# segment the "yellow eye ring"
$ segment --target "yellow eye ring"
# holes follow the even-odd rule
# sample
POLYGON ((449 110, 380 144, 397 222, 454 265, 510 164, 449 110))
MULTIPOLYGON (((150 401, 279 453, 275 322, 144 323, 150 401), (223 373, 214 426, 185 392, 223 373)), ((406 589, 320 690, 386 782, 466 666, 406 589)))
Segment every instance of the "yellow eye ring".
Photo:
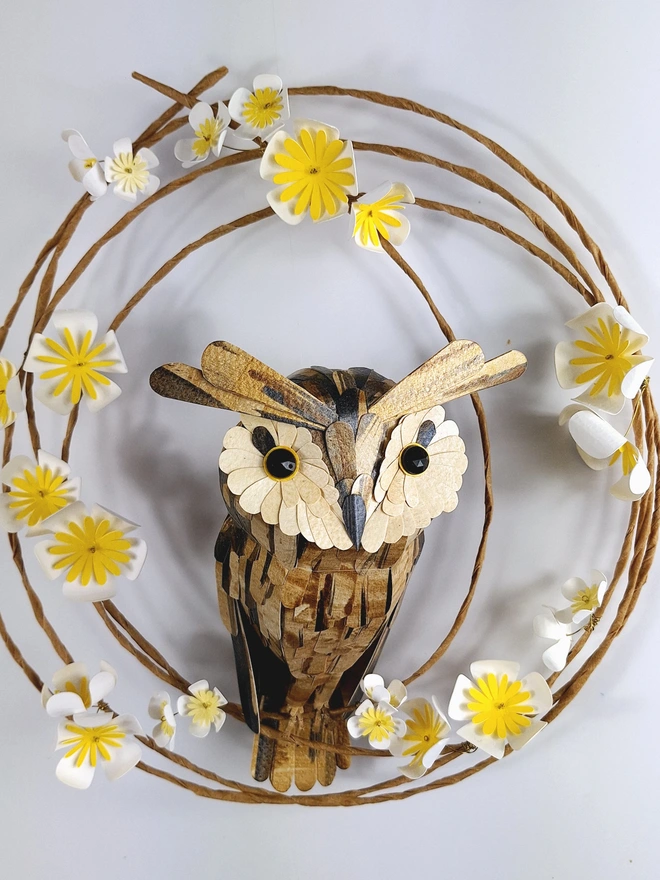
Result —
POLYGON ((427 449, 419 443, 412 443, 405 446, 401 451, 399 457, 399 467, 407 476, 419 476, 427 470, 430 462, 430 458, 427 449))
POLYGON ((284 482, 292 479, 298 473, 300 466, 300 460, 298 455, 292 448, 284 446, 275 446, 268 451, 265 456, 263 462, 263 467, 268 477, 277 482, 284 482))

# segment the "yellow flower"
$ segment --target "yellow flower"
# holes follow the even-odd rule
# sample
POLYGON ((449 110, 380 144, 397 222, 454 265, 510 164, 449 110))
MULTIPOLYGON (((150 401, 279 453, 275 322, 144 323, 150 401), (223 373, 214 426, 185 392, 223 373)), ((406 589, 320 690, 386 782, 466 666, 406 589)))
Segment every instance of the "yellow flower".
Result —
POLYGON ((0 427, 7 427, 15 421, 16 414, 24 409, 24 404, 15 366, 9 361, 4 358, 0 357, 0 427))
POLYGON ((227 700, 217 688, 210 689, 207 680, 201 680, 190 685, 189 690, 191 696, 185 695, 179 697, 177 707, 180 715, 191 717, 190 733, 198 737, 205 737, 209 732, 212 724, 216 731, 220 730, 226 718, 226 714, 221 707, 227 704, 227 700))
POLYGON ((157 745, 173 749, 176 729, 176 720, 173 712, 169 695, 167 692, 159 692, 152 697, 149 703, 148 710, 149 716, 159 722, 153 727, 152 735, 157 745))
POLYGON ((520 733, 522 728, 529 726, 531 720, 525 716, 534 711, 532 706, 527 703, 531 693, 521 690, 521 681, 509 681, 507 675, 503 675, 499 680, 492 672, 485 677, 477 679, 477 687, 470 688, 469 693, 473 700, 467 704, 469 710, 475 713, 472 720, 476 724, 483 724, 484 735, 494 735, 503 740, 510 733, 516 735, 520 733))
POLYGON ((355 195, 357 191, 352 144, 339 138, 337 129, 309 120, 298 121, 294 138, 283 131, 275 133, 264 154, 260 169, 261 176, 274 182, 277 187, 268 194, 268 200, 275 212, 288 223, 295 224, 301 221, 308 210, 314 222, 348 212, 348 195, 355 195))
POLYGON ((92 767, 96 767, 98 758, 108 761, 112 759, 109 750, 120 748, 125 735, 116 724, 103 724, 93 727, 84 727, 71 723, 67 723, 64 728, 73 735, 62 740, 61 744, 70 747, 63 757, 67 758, 75 756, 75 767, 80 767, 88 756, 92 767))
POLYGON ((392 184, 388 182, 377 189, 365 195, 353 204, 355 219, 353 236, 357 244, 369 250, 382 251, 381 237, 396 246, 402 244, 409 235, 410 227, 409 220, 400 214, 404 209, 404 203, 410 204, 414 203, 414 196, 408 187, 401 183, 392 184))
POLYGON ((52 678, 52 691, 45 684, 42 689, 42 704, 51 717, 71 716, 85 711, 98 704, 107 697, 116 684, 117 676, 115 670, 104 661, 100 661, 100 671, 90 678, 85 664, 78 662, 71 663, 59 670, 52 678))
POLYGON ((450 727, 444 715, 440 710, 434 697, 431 701, 421 698, 410 700, 402 707, 402 711, 407 717, 405 734, 401 738, 394 740, 390 746, 390 751, 393 755, 410 758, 410 762, 400 768, 404 774, 410 778, 419 778, 431 767, 447 742, 450 732, 450 727))
POLYGON ((0 495, 0 526, 11 532, 17 532, 25 526, 29 526, 28 535, 43 534, 43 529, 38 528, 43 521, 78 498, 80 485, 79 479, 69 479, 70 469, 67 463, 42 450, 38 451, 37 462, 24 455, 14 456, 0 472, 0 481, 9 487, 9 491, 0 495))
POLYGON ((607 585, 607 578, 600 570, 592 570, 590 584, 578 577, 571 578, 561 588, 562 595, 571 604, 567 607, 555 612, 556 619, 562 623, 569 623, 582 626, 590 619, 594 611, 601 606, 607 585))
POLYGON ((652 365, 652 359, 639 353, 648 340, 648 336, 623 307, 612 307, 604 303, 599 303, 577 318, 567 323, 568 327, 576 331, 580 337, 574 341, 560 343, 556 349, 555 361, 557 376, 560 385, 565 388, 589 386, 577 399, 610 413, 620 412, 626 398, 631 399, 637 394, 652 365))
POLYGON ((354 715, 349 718, 347 724, 349 733, 353 738, 367 737, 370 745, 376 749, 388 749, 393 739, 404 735, 406 727, 405 722, 396 716, 396 709, 384 700, 375 705, 368 699, 361 703, 354 715))
POLYGON ((289 118, 288 94, 280 78, 273 74, 264 74, 254 78, 252 91, 241 87, 232 95, 228 105, 229 114, 239 125, 234 134, 239 138, 250 139, 257 137, 265 138, 283 125, 289 118))
POLYGON ((97 340, 98 320, 92 312, 79 310, 61 310, 53 314, 53 326, 60 339, 47 335, 35 334, 27 356, 24 369, 37 375, 40 380, 36 389, 37 398, 57 412, 67 414, 84 396, 89 410, 98 411, 121 394, 121 389, 102 373, 126 372, 126 366, 113 330, 109 331, 101 340, 97 340))
POLYGON ((72 721, 63 720, 59 725, 56 749, 67 749, 56 768, 57 778, 66 784, 79 789, 86 789, 91 784, 97 765, 102 763, 106 776, 111 780, 119 778, 137 764, 141 756, 141 749, 133 737, 143 732, 135 716, 125 715, 113 717, 112 712, 89 712, 74 713, 72 721))
POLYGON ((280 93, 270 88, 257 89, 243 105, 243 114, 245 121, 259 129, 267 128, 280 119, 283 103, 280 93))
POLYGON ((218 103, 217 113, 215 115, 212 108, 208 103, 198 101, 190 111, 188 121, 193 130, 195 137, 182 139, 176 142, 174 153, 176 157, 181 161, 184 168, 189 168, 205 160, 211 152, 218 157, 227 136, 230 118, 227 108, 222 102, 218 103))
POLYGON ((122 138, 114 143, 113 147, 114 157, 107 156, 104 163, 105 180, 109 183, 114 183, 114 193, 121 198, 135 202, 138 192, 146 196, 153 194, 158 188, 160 184, 159 178, 152 174, 150 170, 158 165, 159 161, 153 152, 146 148, 140 149, 137 153, 133 153, 133 146, 129 138, 122 138))
POLYGON ((45 526, 51 534, 49 539, 35 546, 37 557, 48 576, 52 579, 65 572, 64 594, 72 598, 94 601, 111 597, 115 592, 113 581, 115 577, 123 575, 132 580, 138 575, 144 561, 146 548, 142 540, 128 535, 138 526, 95 504, 89 512, 81 502, 75 502, 46 521, 45 526))

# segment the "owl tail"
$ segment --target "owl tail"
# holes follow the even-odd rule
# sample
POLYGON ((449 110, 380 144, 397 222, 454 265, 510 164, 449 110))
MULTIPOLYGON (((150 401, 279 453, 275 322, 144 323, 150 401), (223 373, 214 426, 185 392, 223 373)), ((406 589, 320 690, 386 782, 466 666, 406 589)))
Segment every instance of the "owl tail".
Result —
POLYGON ((345 720, 329 715, 327 710, 305 707, 291 712, 288 718, 278 722, 267 719, 262 719, 262 727, 269 726, 282 735, 278 739, 263 733, 255 737, 252 762, 252 774, 256 781, 270 780, 276 791, 285 792, 290 788, 292 781, 300 791, 309 791, 317 781, 326 787, 333 781, 337 767, 344 769, 350 767, 350 756, 333 750, 333 746, 349 746, 345 720))

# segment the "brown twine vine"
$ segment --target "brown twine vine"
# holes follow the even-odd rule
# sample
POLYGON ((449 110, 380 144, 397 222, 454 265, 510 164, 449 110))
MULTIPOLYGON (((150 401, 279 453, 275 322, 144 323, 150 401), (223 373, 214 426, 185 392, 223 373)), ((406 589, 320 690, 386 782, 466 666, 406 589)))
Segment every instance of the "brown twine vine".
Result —
MULTIPOLYGON (((660 426, 648 383, 644 384, 635 401, 633 428, 637 445, 645 451, 654 488, 633 505, 614 572, 598 614, 569 653, 569 665, 581 654, 627 573, 614 620, 596 648, 565 684, 554 691, 554 706, 544 718, 551 723, 569 705, 589 679, 632 614, 653 562, 660 529, 660 479, 658 473, 660 426)), ((130 211, 89 248, 56 291, 52 292, 59 262, 91 203, 87 195, 79 199, 38 255, 0 329, 0 349, 43 268, 28 345, 34 333, 43 330, 54 310, 104 247, 146 211, 172 193, 207 174, 258 159, 264 152, 260 141, 256 150, 224 156, 165 185, 130 211)), ((539 213, 479 171, 404 147, 354 142, 355 150, 384 154, 403 161, 425 164, 457 176, 496 195, 519 211, 543 236, 560 259, 500 223, 460 207, 417 197, 416 204, 421 209, 439 212, 483 226, 511 241, 554 271, 590 306, 606 299, 573 248, 539 213)), ((405 799, 422 792, 448 787, 473 776, 496 761, 489 757, 459 771, 413 786, 405 776, 397 776, 367 787, 317 795, 287 795, 229 779, 158 746, 148 735, 139 738, 150 751, 215 786, 193 781, 142 762, 137 765, 144 772, 205 798, 239 803, 351 806, 405 799)), ((628 306, 603 254, 566 202, 521 162, 489 138, 446 115, 413 101, 376 92, 324 86, 290 88, 289 95, 347 97, 422 116, 457 130, 492 153, 532 187, 542 193, 579 240, 618 304, 628 306)), ((489 440, 485 413, 478 395, 471 396, 478 423, 484 460, 484 522, 467 593, 449 630, 429 659, 405 679, 409 684, 428 671, 446 652, 467 616, 485 560, 487 538, 494 511, 489 440)), ((111 601, 94 603, 99 616, 118 643, 159 679, 183 691, 190 683, 111 601)), ((173 103, 134 140, 136 148, 154 145, 186 124, 188 118, 176 115, 227 74, 227 67, 220 67, 205 76, 186 94, 135 72, 133 77, 171 99, 173 103)), ((116 330, 148 293, 188 255, 228 234, 274 216, 268 206, 213 229, 178 252, 158 269, 116 315, 109 327, 116 330)), ((70 663, 74 659, 44 613, 43 606, 26 573, 19 536, 8 535, 12 557, 34 617, 62 662, 70 663)), ((388 242, 382 241, 386 253, 422 295, 447 341, 456 338, 419 276, 388 242)), ((43 682, 11 636, 0 615, 0 635, 12 657, 38 691, 43 682)), ((31 445, 36 453, 41 444, 32 394, 32 375, 18 372, 26 394, 26 413, 31 445)), ((448 746, 428 773, 433 774, 474 749, 467 743, 448 746)), ((346 746, 327 746, 314 742, 314 749, 325 748, 350 756, 387 757, 384 753, 346 746)), ((78 415, 77 406, 68 420, 62 444, 62 458, 68 460, 78 415)), ((10 459, 14 434, 13 425, 4 432, 3 463, 10 459)), ((230 702, 225 708, 235 719, 244 720, 239 706, 230 702)), ((283 739, 284 734, 265 726, 264 735, 283 739)), ((288 739, 304 746, 310 743, 292 735, 288 739)), ((552 687, 558 678, 558 672, 547 679, 552 687)))

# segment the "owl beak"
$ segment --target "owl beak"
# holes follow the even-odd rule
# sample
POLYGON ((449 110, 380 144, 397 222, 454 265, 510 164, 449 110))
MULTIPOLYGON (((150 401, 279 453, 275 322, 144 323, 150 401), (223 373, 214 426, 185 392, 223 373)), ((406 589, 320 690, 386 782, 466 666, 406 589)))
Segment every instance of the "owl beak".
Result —
POLYGON ((346 497, 342 504, 342 511, 345 528, 355 548, 359 549, 366 520, 366 509, 365 504, 361 496, 356 494, 351 494, 346 497))

